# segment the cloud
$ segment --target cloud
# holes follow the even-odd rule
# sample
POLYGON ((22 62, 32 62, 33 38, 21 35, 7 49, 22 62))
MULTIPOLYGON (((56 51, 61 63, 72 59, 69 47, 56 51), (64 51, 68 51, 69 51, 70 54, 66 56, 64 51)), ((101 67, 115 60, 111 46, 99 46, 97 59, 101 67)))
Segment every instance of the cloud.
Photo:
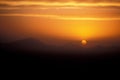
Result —
POLYGON ((54 6, 60 6, 58 7, 67 6, 71 6, 69 7, 74 6, 74 7, 83 6, 91 6, 95 7, 100 6, 102 7, 107 6, 120 6, 120 3, 109 3, 111 2, 103 3, 104 2, 98 3, 91 3, 83 2, 85 3, 73 2, 63 2, 65 3, 57 2, 49 2, 43 1, 45 2, 39 1, 41 2, 31 1, 23 1, 19 2, 15 1, 0 1, 0 6, 7 6, 5 5, 11 6, 15 6, 13 7, 18 6, 16 7, 23 6, 51 6, 49 7, 54 6))
MULTIPOLYGON (((86 14, 86 12, 90 14, 91 12, 89 11, 92 11, 96 13, 105 14, 103 13, 110 15, 111 13, 113 17, 119 17, 118 14, 120 13, 119 8, 120 10, 120 4, 118 0, 109 0, 109 2, 106 0, 83 0, 85 1, 81 0, 63 0, 61 1, 68 1, 63 3, 60 2, 61 0, 34 0, 34 1, 32 0, 3 0, 1 1, 0 2, 0 11, 1 9, 0 13, 7 13, 5 12, 10 13, 15 12, 19 13, 17 12, 23 13, 24 10, 26 10, 31 13, 30 11, 34 12, 41 13, 45 12, 45 11, 50 13, 57 14, 62 14, 62 10, 63 11, 66 13, 63 14, 68 14, 67 12, 71 13, 75 15, 81 14, 85 12, 86 14), (119 3, 114 3, 114 1, 118 2, 119 3), (87 3, 88 2, 92 1, 91 2, 93 3, 87 3), (94 3, 95 2, 101 2, 99 3, 94 3), (87 7, 88 8, 83 8, 83 7, 87 7), (78 1, 78 2, 74 2, 74 1, 78 1), (35 1, 39 1, 40 2, 37 2, 35 1), (79 2, 83 2, 84 3, 81 3, 79 2), (72 12, 71 12, 69 11, 74 11, 73 12, 72 12), (86 9, 89 8, 89 10, 86 9), (72 13, 74 12, 76 12, 74 13, 76 14, 72 13), (61 12, 59 12, 60 10, 61 12), (104 3, 105 2, 107 3, 104 3), (22 8, 23 7, 25 8, 22 8), (29 10, 30 9, 32 10, 29 10), (86 10, 83 10, 84 9, 86 10)), ((119 20, 119 18, 109 18, 111 19, 105 18, 105 20, 119 20)), ((68 17, 64 18, 64 19, 68 19, 79 20, 82 18, 66 18, 68 17)), ((54 16, 54 18, 58 18, 63 19, 63 18, 56 16, 54 16)), ((49 18, 52 15, 50 14, 49 18)), ((90 19, 88 18, 87 18, 88 20, 90 19)))
POLYGON ((120 2, 120 0, 76 0, 74 1, 83 2, 120 2))
POLYGON ((81 2, 120 2, 120 0, 0 0, 3 1, 43 1, 47 2, 45 1, 50 2, 68 2, 72 1, 81 2))
POLYGON ((52 19, 65 20, 87 20, 100 21, 104 21, 107 20, 107 21, 111 20, 109 21, 113 20, 111 21, 116 20, 120 20, 120 17, 108 18, 95 18, 89 17, 85 18, 87 17, 80 18, 82 17, 77 17, 65 16, 55 15, 51 15, 47 14, 49 15, 39 14, 0 14, 0 16, 15 16, 28 17, 40 17, 52 19))
POLYGON ((0 7, 9 7, 9 5, 7 4, 0 4, 0 7))

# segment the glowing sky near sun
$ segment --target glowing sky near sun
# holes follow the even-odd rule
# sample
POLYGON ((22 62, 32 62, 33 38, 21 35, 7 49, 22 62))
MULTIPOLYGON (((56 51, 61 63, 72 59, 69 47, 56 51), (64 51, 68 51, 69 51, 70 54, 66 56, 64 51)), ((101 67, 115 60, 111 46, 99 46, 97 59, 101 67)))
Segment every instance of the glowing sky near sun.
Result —
POLYGON ((21 35, 22 37, 23 33, 28 34, 33 36, 37 36, 37 37, 42 34, 43 35, 52 36, 60 38, 79 39, 93 39, 113 37, 119 37, 120 35, 120 1, 118 0, 1 0, 0 3, 0 24, 5 27, 0 27, 1 28, 0 31, 1 35, 13 36, 14 35, 18 37, 17 34, 21 35), (19 29, 16 28, 20 27, 19 28, 19 29), (8 24, 3 24, 6 23, 8 24))

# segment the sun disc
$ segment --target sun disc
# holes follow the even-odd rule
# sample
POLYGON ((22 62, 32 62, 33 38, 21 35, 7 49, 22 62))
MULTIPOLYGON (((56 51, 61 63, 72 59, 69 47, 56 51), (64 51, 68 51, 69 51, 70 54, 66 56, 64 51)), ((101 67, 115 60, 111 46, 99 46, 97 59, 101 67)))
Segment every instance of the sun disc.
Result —
POLYGON ((82 40, 81 43, 82 45, 86 45, 87 43, 87 41, 86 40, 82 40))

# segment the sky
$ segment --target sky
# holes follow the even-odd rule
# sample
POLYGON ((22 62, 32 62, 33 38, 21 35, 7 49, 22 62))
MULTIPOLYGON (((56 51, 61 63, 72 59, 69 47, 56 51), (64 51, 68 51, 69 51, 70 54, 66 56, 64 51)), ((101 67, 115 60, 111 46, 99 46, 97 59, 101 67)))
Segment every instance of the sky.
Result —
POLYGON ((120 2, 119 0, 0 0, 3 1, 43 1, 56 2, 56 1, 61 2, 66 2, 71 1, 84 2, 120 2))
POLYGON ((76 40, 80 40, 84 39, 89 40, 99 40, 109 38, 109 39, 118 38, 120 37, 120 0, 0 0, 0 34, 1 38, 5 38, 7 40, 13 39, 17 39, 29 37, 38 37, 45 36, 58 38, 76 40))

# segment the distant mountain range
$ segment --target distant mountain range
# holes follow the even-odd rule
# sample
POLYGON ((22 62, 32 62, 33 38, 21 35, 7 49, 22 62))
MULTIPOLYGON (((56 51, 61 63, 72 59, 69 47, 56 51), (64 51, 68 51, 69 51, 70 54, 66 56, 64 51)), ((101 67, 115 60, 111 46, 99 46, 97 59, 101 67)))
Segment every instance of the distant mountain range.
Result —
POLYGON ((13 41, 15 42, 5 43, 3 44, 2 42, 0 45, 1 49, 6 51, 7 50, 12 51, 10 50, 15 51, 33 51, 37 52, 35 51, 41 52, 39 51, 46 52, 51 52, 64 53, 68 52, 73 53, 78 53, 76 52, 81 53, 101 53, 112 52, 110 51, 115 52, 120 51, 119 48, 120 48, 119 46, 115 46, 105 47, 98 45, 93 46, 95 47, 83 46, 82 47, 81 43, 76 41, 77 42, 73 41, 74 42, 70 41, 72 42, 69 41, 65 43, 64 44, 59 46, 60 45, 55 46, 57 45, 50 45, 43 42, 39 40, 32 38, 26 38, 28 39, 19 40, 13 41))

